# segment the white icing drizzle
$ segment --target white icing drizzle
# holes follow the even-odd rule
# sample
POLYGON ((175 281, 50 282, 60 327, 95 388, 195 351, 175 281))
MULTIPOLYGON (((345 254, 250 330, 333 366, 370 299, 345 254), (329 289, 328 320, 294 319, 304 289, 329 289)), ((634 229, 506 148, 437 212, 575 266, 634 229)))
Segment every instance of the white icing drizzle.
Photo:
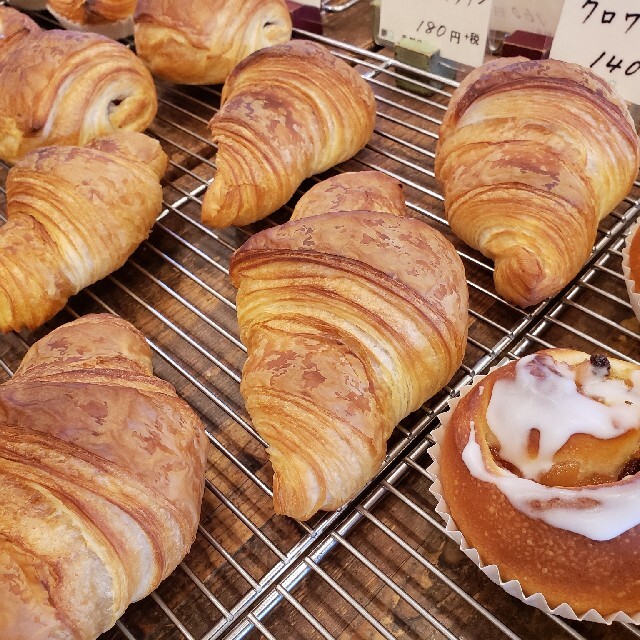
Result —
POLYGON ((475 438, 475 429, 472 422, 469 440, 462 453, 462 458, 473 477, 494 484, 516 509, 532 519, 539 519, 552 526, 579 534, 596 541, 609 540, 640 524, 640 482, 635 475, 613 484, 605 484, 594 487, 566 488, 545 486, 526 478, 521 478, 500 467, 490 473, 486 468, 480 447, 475 438))
POLYGON ((600 376, 593 370, 583 367, 580 392, 576 383, 576 370, 546 355, 532 355, 517 362, 515 380, 500 380, 494 385, 487 413, 487 423, 500 444, 499 454, 502 459, 515 465, 524 477, 520 477, 499 466, 490 473, 486 468, 480 447, 475 438, 475 427, 472 422, 469 440, 462 453, 462 458, 473 477, 496 485, 514 507, 529 517, 542 520, 552 526, 574 532, 595 540, 609 540, 640 524, 640 478, 631 476, 613 484, 573 488, 549 487, 534 481, 551 468, 554 456, 573 434, 586 433, 600 439, 614 438, 633 428, 640 428, 640 370, 631 376, 632 386, 627 386, 624 381, 606 378, 604 370, 600 376), (539 448, 536 456, 531 457, 528 450, 530 432, 535 429, 539 431, 539 448))
POLYGON ((640 385, 628 387, 623 380, 609 379, 591 372, 585 375, 580 393, 575 380, 575 370, 547 355, 532 355, 517 362, 515 380, 500 380, 494 385, 487 412, 487 423, 500 444, 499 457, 516 466, 525 478, 538 479, 552 467, 554 454, 576 433, 588 434, 600 439, 611 439, 640 426, 640 385), (539 433, 539 448, 536 457, 529 456, 528 446, 530 434, 536 428, 539 433))

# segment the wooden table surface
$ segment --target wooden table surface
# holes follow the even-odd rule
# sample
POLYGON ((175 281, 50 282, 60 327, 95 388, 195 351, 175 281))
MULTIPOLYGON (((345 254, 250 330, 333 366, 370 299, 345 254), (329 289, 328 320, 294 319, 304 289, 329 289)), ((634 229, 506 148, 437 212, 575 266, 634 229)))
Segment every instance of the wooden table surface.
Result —
MULTIPOLYGON (((389 461, 377 479, 342 513, 321 515, 305 525, 274 515, 270 492, 272 471, 263 446, 254 435, 237 386, 246 354, 239 341, 234 307, 235 293, 227 274, 231 254, 254 232, 287 219, 291 205, 261 222, 242 229, 208 230, 199 224, 200 201, 206 184, 215 174, 215 149, 209 141, 206 124, 218 107, 220 87, 185 88, 158 83, 160 110, 149 132, 160 140, 172 161, 163 186, 166 210, 150 237, 120 271, 76 296, 55 319, 37 332, 0 337, 0 361, 14 371, 29 344, 61 322, 92 311, 113 311, 133 322, 152 341, 156 373, 170 381, 202 416, 211 440, 200 532, 192 550, 181 567, 150 597, 130 607, 119 626, 103 635, 102 640, 171 640, 180 638, 241 637, 293 640, 315 638, 466 638, 484 640, 503 637, 606 640, 633 638, 639 635, 633 628, 561 621, 521 604, 488 581, 444 535, 426 479, 428 433, 438 424, 434 414, 446 404, 446 397, 469 377, 506 357, 532 352, 544 346, 567 346, 640 359, 639 327, 627 300, 620 268, 621 236, 637 213, 638 188, 602 223, 595 252, 577 279, 553 300, 523 312, 495 296, 490 262, 455 239, 444 222, 441 192, 433 177, 433 157, 439 124, 448 100, 448 90, 426 98, 398 88, 390 51, 378 53, 371 36, 372 15, 368 0, 362 0, 346 12, 326 15, 325 36, 369 50, 356 53, 332 43, 328 46, 368 76, 379 101, 376 131, 368 147, 339 170, 381 169, 402 180, 411 212, 441 230, 461 252, 470 286, 470 341, 463 365, 448 388, 401 424, 391 440, 389 461), (265 614, 257 628, 252 614, 265 614), (266 604, 281 600, 270 612, 266 604), (381 59, 389 55, 390 68, 381 59)), ((305 181, 294 200, 315 182, 305 181)), ((0 367, 0 381, 9 377, 0 367)))

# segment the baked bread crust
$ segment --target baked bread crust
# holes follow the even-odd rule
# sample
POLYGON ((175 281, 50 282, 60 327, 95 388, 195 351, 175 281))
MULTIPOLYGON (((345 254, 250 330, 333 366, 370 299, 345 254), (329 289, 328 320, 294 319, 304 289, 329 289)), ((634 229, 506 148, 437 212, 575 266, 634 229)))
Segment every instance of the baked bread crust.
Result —
POLYGON ((216 84, 224 82, 236 65, 250 54, 262 48, 286 42, 290 39, 292 30, 291 18, 284 0, 187 0, 180 2, 173 0, 138 0, 134 17, 136 50, 155 76, 178 84, 216 84))
POLYGON ((397 181, 372 173, 361 176, 346 173, 311 189, 294 213, 295 221, 254 234, 233 256, 230 271, 232 282, 238 287, 237 310, 242 340, 248 352, 240 389, 255 428, 269 444, 268 452, 274 469, 274 510, 303 521, 321 510, 335 510, 354 497, 378 471, 386 453, 386 443, 399 421, 442 388, 460 366, 466 344, 468 293, 461 259, 446 238, 423 222, 400 215, 397 181), (350 209, 370 201, 375 205, 390 204, 390 211, 350 209))
POLYGON ((83 144, 94 138, 110 134, 118 130, 143 131, 153 121, 157 108, 156 90, 150 73, 133 52, 123 45, 98 34, 61 30, 43 30, 27 16, 7 7, 0 7, 0 64, 0 159, 14 164, 28 152, 41 146, 83 144))
POLYGON ((216 174, 203 199, 202 218, 204 223, 214 227, 240 226, 262 219, 286 203, 304 180, 354 156, 368 141, 372 134, 375 120, 375 99, 371 88, 358 72, 317 42, 294 40, 288 43, 260 50, 243 60, 234 70, 224 85, 220 108, 209 124, 213 141, 218 147, 216 158, 216 174))
MULTIPOLYGON (((492 371, 461 399, 447 423, 440 445, 439 474, 444 499, 457 528, 462 532, 469 546, 477 550, 484 565, 497 564, 502 581, 519 580, 525 594, 542 593, 551 608, 567 602, 579 616, 593 608, 604 616, 620 611, 633 615, 640 610, 640 526, 635 526, 608 540, 598 540, 549 524, 541 519, 533 518, 515 507, 495 483, 476 478, 463 459, 463 451, 470 441, 472 425, 486 471, 494 478, 504 473, 504 461, 499 464, 487 420, 487 411, 496 382, 514 379, 516 362, 492 371)), ((640 485, 640 475, 630 475, 621 480, 616 479, 630 460, 638 456, 640 423, 638 427, 610 440, 601 440, 579 433, 574 434, 554 457, 554 466, 543 480, 547 487, 559 478, 577 500, 588 490, 590 500, 598 489, 622 484, 636 486, 640 485), (609 481, 602 484, 589 484, 589 479, 598 477, 609 481)), ((547 356, 575 367, 589 365, 589 354, 566 349, 554 349, 540 352, 541 357, 547 356)), ((610 358, 611 377, 626 380, 639 370, 637 366, 610 358)))
POLYGON ((492 61, 472 71, 455 91, 441 126, 435 161, 436 178, 444 185, 445 211, 452 229, 463 241, 495 261, 494 279, 497 292, 510 302, 527 308, 560 291, 578 272, 590 255, 599 222, 627 195, 639 170, 640 148, 632 120, 625 105, 608 84, 587 69, 557 60, 532 61, 520 57, 492 61))

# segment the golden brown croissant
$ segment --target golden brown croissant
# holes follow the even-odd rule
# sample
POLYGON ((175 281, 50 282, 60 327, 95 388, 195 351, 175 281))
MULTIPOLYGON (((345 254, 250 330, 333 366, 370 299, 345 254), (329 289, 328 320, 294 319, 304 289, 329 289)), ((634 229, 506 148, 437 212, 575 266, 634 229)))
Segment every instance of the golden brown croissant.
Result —
POLYGON ((48 147, 32 152, 10 170, 6 181, 8 222, 0 228, 0 331, 18 330, 24 327, 36 328, 62 309, 69 297, 120 267, 148 234, 162 206, 162 191, 159 181, 165 170, 167 159, 158 142, 140 133, 120 132, 109 137, 97 139, 82 147, 48 147))
POLYGON ((520 58, 493 61, 471 72, 455 92, 441 127, 436 157, 436 176, 444 184, 445 208, 452 229, 463 241, 495 260, 495 287, 502 297, 523 307, 535 304, 558 292, 578 272, 592 251, 598 223, 626 196, 637 174, 640 155, 638 139, 626 105, 605 82, 585 68, 555 60, 533 61, 520 58))
POLYGON ((65 29, 75 29, 79 31, 93 31, 114 39, 125 38, 133 34, 133 14, 136 8, 136 0, 47 0, 47 9, 65 29))
POLYGON ((289 43, 267 48, 252 54, 237 66, 223 88, 221 110, 211 119, 210 127, 213 139, 218 146, 215 177, 204 198, 202 209, 202 221, 214 227, 247 224, 265 217, 286 203, 305 178, 324 171, 352 156, 366 144, 373 130, 375 115, 375 101, 372 91, 358 73, 319 44, 295 39, 289 43))
POLYGON ((32 346, 12 380, 0 386, 0 628, 2 639, 92 640, 113 625, 130 603, 147 595, 178 565, 195 539, 204 484, 206 440, 201 422, 170 384, 153 376, 149 349, 143 336, 127 322, 109 315, 93 315, 62 326, 32 346))
POLYGON ((224 82, 236 65, 251 53, 261 48, 285 42, 291 38, 292 21, 284 0, 189 0, 178 3, 173 0, 138 0, 135 16, 135 37, 136 51, 149 67, 154 75, 172 82, 186 84, 215 84, 224 82))
MULTIPOLYGON (((237 306, 241 337, 249 353, 243 372, 241 391, 255 427, 269 445, 268 451, 274 470, 274 503, 276 511, 304 521, 321 509, 336 509, 355 496, 379 469, 385 455, 387 441, 398 422, 446 384, 461 363, 466 343, 468 295, 463 266, 451 243, 423 222, 393 213, 351 209, 346 188, 338 198, 342 210, 335 210, 335 192, 319 187, 327 196, 326 202, 309 192, 316 211, 306 207, 306 217, 257 233, 234 254, 231 264, 231 281, 238 287, 237 306)), ((362 190, 356 193, 355 206, 362 205, 362 190)), ((388 179, 374 189, 386 189, 388 179)), ((331 185, 339 189, 339 177, 331 185)))
POLYGON ((621 610, 630 615, 640 612, 640 515, 637 507, 640 499, 640 376, 638 365, 567 349, 549 349, 498 368, 475 384, 456 406, 446 426, 440 446, 438 476, 449 513, 469 546, 477 550, 484 565, 497 564, 502 581, 519 580, 526 595, 542 592, 551 608, 567 602, 579 616, 594 607, 603 617, 621 610))
POLYGON ((124 45, 95 34, 41 29, 28 17, 12 9, 0 6, 0 159, 14 163, 32 149, 53 144, 83 144, 93 138, 109 134, 117 130, 143 131, 154 118, 157 107, 155 88, 150 74, 142 62, 124 45))
POLYGON ((47 8, 64 28, 85 31, 93 31, 115 39, 125 38, 133 34, 134 28, 133 16, 136 6, 136 0, 47 0, 47 8))

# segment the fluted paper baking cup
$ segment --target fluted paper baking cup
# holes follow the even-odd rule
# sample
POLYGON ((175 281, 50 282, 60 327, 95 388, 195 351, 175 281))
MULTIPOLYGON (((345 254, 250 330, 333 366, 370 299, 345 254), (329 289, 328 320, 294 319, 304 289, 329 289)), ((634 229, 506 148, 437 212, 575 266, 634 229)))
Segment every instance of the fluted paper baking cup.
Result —
MULTIPOLYGON (((462 398, 474 388, 486 375, 476 376, 473 383, 461 389, 460 396, 449 400, 449 410, 439 415, 440 425, 431 434, 435 442, 428 450, 432 459, 432 463, 427 469, 427 473, 432 482, 430 490, 437 500, 436 512, 441 516, 446 525, 445 530, 448 536, 458 544, 461 551, 476 564, 489 579, 515 598, 546 613, 563 617, 571 620, 595 622, 609 624, 616 622, 635 624, 640 624, 640 612, 630 615, 621 611, 604 616, 593 608, 581 615, 577 615, 569 604, 564 603, 552 609, 548 604, 542 593, 525 594, 519 581, 515 580, 503 581, 500 575, 499 567, 494 564, 488 565, 483 562, 477 550, 468 545, 463 535, 457 527, 452 517, 442 494, 442 488, 439 478, 439 463, 440 443, 449 420, 455 408, 462 398)), ((497 366, 490 369, 489 373, 498 368, 497 366)))
POLYGON ((623 273, 631 305, 636 316, 640 321, 640 294, 635 291, 636 283, 632 278, 630 264, 630 250, 633 238, 640 227, 640 219, 631 227, 626 239, 622 254, 622 265, 623 273))
POLYGON ((133 15, 129 17, 119 21, 111 23, 85 24, 76 23, 61 16, 56 12, 47 7, 49 11, 56 19, 62 27, 68 30, 72 30, 97 33, 108 37, 115 40, 124 39, 134 34, 134 26, 133 15))

